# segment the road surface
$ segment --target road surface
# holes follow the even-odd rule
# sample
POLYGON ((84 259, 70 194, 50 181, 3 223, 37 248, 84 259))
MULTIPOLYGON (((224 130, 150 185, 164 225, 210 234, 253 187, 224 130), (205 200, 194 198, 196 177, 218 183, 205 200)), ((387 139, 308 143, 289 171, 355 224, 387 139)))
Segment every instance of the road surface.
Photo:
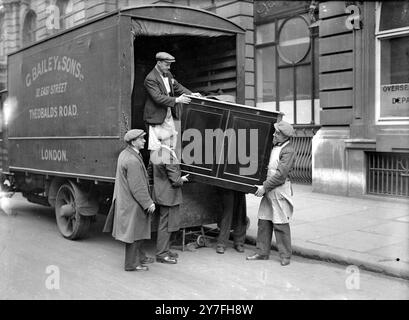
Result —
MULTIPOLYGON (((177 300, 216 299, 220 300, 287 299, 409 299, 409 282, 404 280, 348 267, 294 256, 289 266, 281 267, 275 251, 267 261, 246 261, 245 256, 253 252, 254 247, 247 245, 245 253, 238 253, 230 246, 224 255, 216 254, 214 248, 210 247, 199 248, 192 251, 177 251, 180 255, 178 265, 169 265, 157 263, 151 264, 149 272, 123 272, 124 252, 124 245, 107 234, 101 233, 105 216, 99 215, 91 227, 89 238, 79 241, 68 241, 59 234, 55 221, 53 209, 29 203, 16 193, 12 199, 2 200, 3 208, 0 212, 0 299, 135 299, 139 300, 166 299, 177 300)), ((147 253, 154 254, 154 241, 149 241, 147 253)))

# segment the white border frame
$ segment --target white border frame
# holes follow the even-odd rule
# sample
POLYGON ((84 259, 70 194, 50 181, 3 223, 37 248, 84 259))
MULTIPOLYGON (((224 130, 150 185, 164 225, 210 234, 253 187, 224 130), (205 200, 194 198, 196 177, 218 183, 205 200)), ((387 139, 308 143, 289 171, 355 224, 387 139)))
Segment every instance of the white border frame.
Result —
POLYGON ((380 79, 381 67, 380 69, 381 59, 381 41, 387 39, 396 37, 402 35, 409 35, 409 26, 401 28, 387 30, 379 32, 380 16, 382 6, 382 2, 377 2, 375 11, 376 17, 375 47, 375 125, 394 125, 409 124, 409 117, 380 117, 380 96, 381 92, 380 83, 381 83, 380 79))

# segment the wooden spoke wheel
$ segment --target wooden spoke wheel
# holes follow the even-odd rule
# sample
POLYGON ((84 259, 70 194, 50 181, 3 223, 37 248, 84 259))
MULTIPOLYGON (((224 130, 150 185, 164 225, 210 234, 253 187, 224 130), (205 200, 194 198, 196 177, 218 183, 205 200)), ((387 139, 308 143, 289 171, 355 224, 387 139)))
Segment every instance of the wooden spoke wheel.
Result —
POLYGON ((81 238, 85 236, 89 228, 91 220, 90 217, 80 215, 77 209, 76 202, 76 198, 75 193, 71 185, 67 184, 63 184, 59 189, 56 196, 55 213, 56 217, 57 225, 61 234, 68 239, 73 240, 81 238))
POLYGON ((204 236, 203 235, 199 235, 196 240, 197 246, 200 247, 205 247, 206 245, 206 240, 204 236))

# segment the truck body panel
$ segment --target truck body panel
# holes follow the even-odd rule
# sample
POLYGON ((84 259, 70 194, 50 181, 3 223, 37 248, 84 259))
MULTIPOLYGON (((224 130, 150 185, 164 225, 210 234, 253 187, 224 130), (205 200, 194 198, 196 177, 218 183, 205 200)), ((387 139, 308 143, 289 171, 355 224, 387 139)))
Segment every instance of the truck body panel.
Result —
POLYGON ((108 21, 102 20, 45 42, 38 46, 34 46, 9 56, 8 75, 8 97, 14 102, 8 123, 9 170, 27 170, 62 173, 75 176, 113 177, 115 173, 115 161, 120 148, 120 130, 119 126, 121 89, 118 85, 120 76, 118 29, 117 19, 110 17, 108 21))

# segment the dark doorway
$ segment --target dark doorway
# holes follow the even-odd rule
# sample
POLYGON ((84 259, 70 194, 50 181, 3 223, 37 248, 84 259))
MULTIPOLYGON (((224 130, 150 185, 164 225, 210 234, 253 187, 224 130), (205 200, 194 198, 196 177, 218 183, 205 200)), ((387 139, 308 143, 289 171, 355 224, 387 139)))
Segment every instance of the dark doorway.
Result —
MULTIPOLYGON (((171 67, 171 71, 177 81, 193 92, 199 92, 203 95, 214 94, 228 94, 236 96, 237 81, 236 42, 236 36, 203 37, 187 36, 136 36, 134 42, 134 80, 132 96, 132 118, 131 127, 147 130, 146 126, 143 120, 144 105, 146 97, 146 93, 144 87, 144 80, 146 76, 156 64, 155 56, 157 52, 164 51, 174 56, 176 60, 171 67)), ((146 150, 143 154, 146 160, 148 156, 146 150)))

